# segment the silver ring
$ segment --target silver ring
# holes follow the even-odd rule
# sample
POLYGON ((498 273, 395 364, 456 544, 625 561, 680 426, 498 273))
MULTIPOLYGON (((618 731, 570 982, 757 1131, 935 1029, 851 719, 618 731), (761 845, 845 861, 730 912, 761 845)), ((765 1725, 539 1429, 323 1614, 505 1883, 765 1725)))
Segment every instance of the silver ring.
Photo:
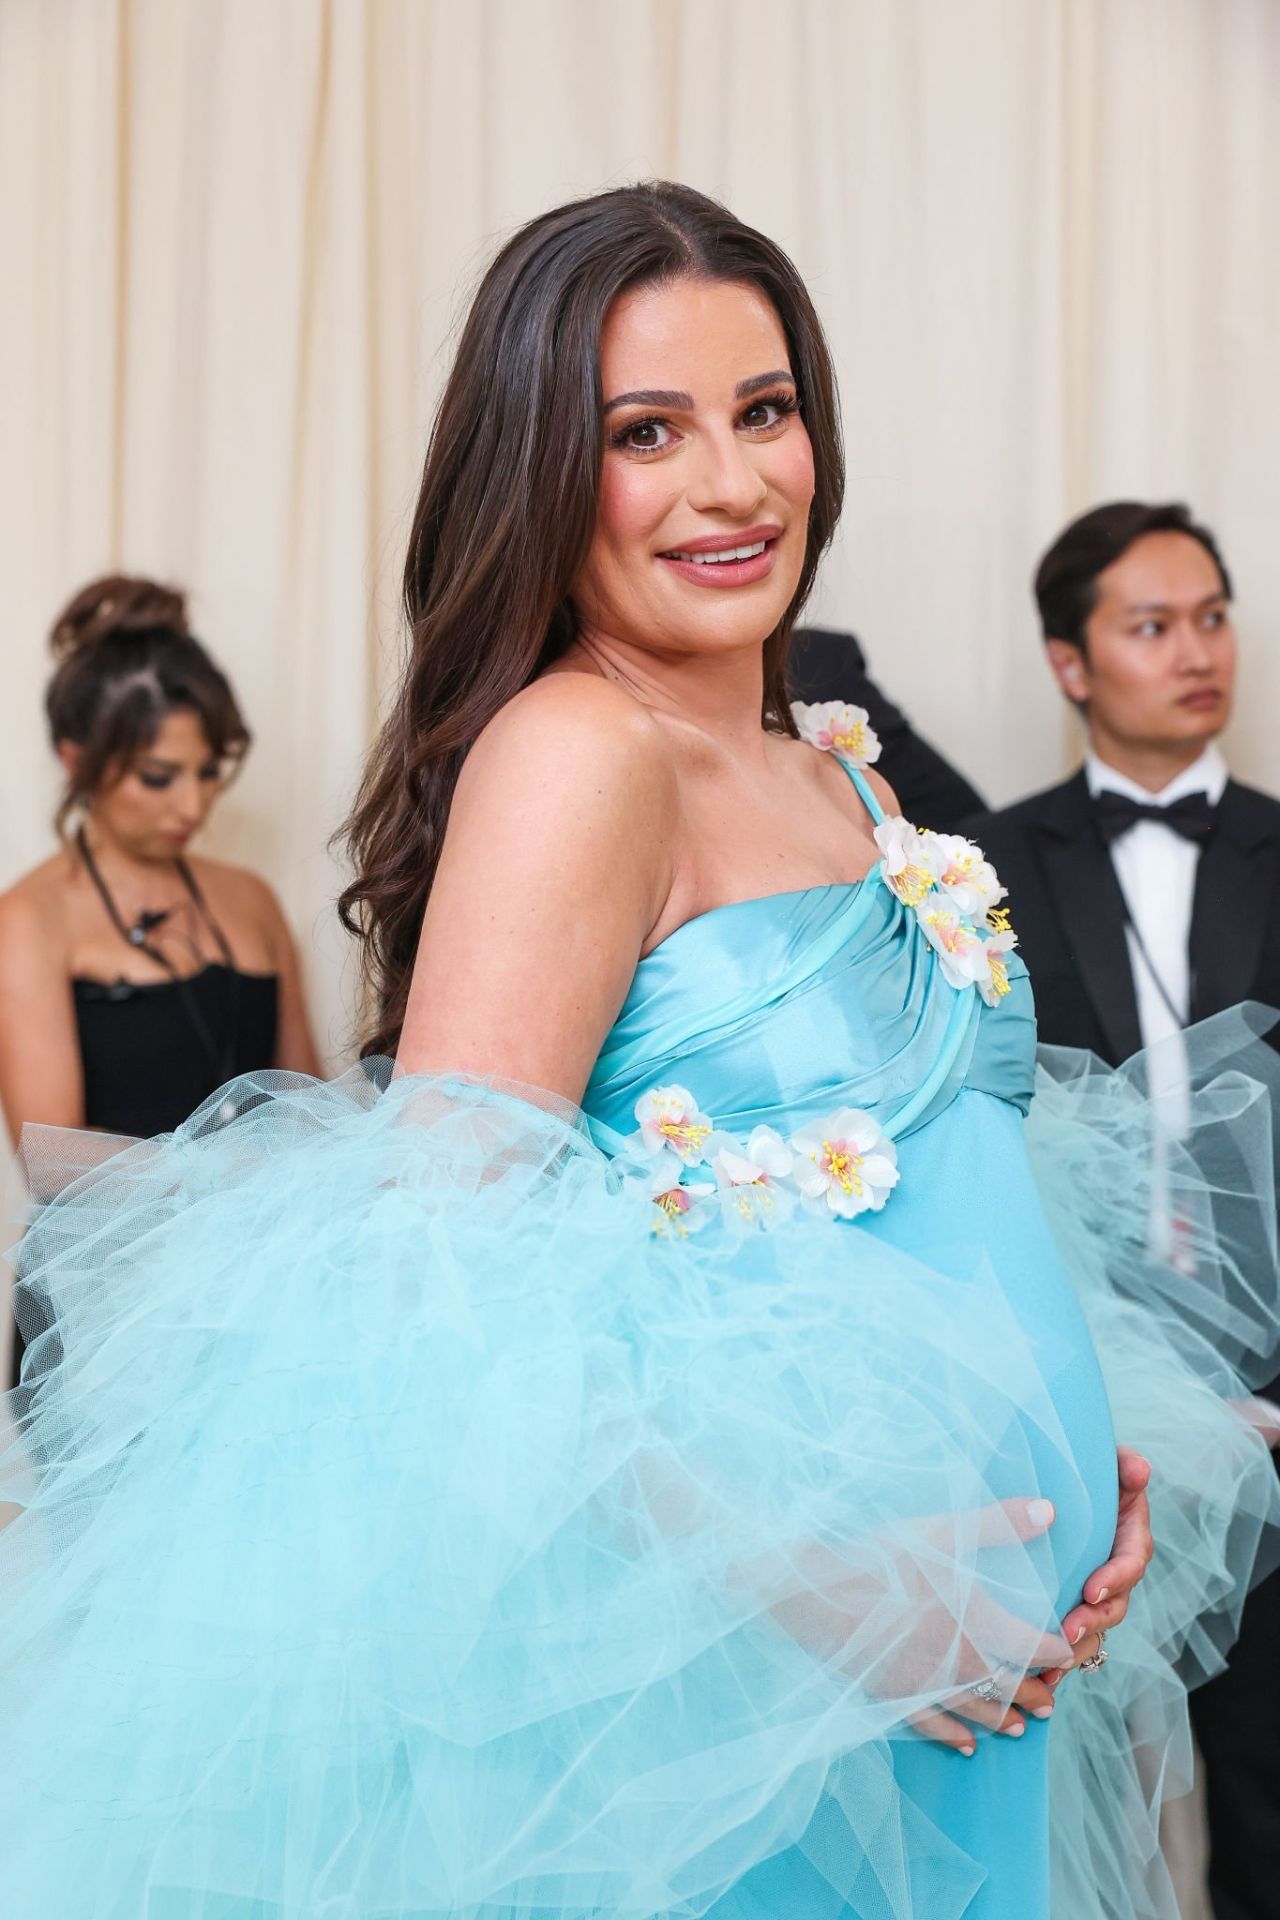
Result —
POLYGON ((1106 1630, 1099 1630, 1099 1647, 1095 1653, 1080 1663, 1078 1671, 1083 1674, 1091 1674, 1097 1672, 1105 1665, 1109 1658, 1109 1654, 1105 1646, 1106 1630))
POLYGON ((988 1703, 1001 1704, 1004 1700, 1004 1694, 998 1683, 992 1678, 986 1678, 966 1688, 968 1693, 988 1703))

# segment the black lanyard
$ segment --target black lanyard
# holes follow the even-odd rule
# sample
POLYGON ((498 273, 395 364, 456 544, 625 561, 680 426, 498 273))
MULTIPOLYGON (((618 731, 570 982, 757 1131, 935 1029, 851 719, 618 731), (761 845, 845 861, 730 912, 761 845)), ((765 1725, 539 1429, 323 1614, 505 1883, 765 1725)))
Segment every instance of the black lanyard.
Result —
POLYGON ((154 918, 142 913, 132 928, 126 924, 95 861, 82 826, 76 833, 76 843, 87 872, 115 929, 131 948, 147 956, 163 970, 177 989, 179 1000, 202 1050, 206 1053, 216 1086, 234 1077, 236 1070, 236 1046, 239 1024, 239 978, 230 944, 209 908, 192 870, 179 856, 175 865, 198 913, 216 943, 228 973, 229 998, 226 1031, 221 1045, 214 1035, 191 987, 192 975, 182 975, 165 954, 147 938, 151 925, 158 924, 154 918))
MULTIPOLYGON (((1178 1010, 1168 989, 1156 966, 1134 915, 1114 860, 1112 847, 1095 823, 1095 830, 1111 867, 1122 908, 1122 916, 1127 931, 1131 933, 1135 945, 1149 977, 1171 1019, 1179 1030, 1185 1030, 1189 1023, 1190 1007, 1183 1013, 1178 1010)), ((1189 994, 1194 992, 1194 981, 1189 979, 1189 994)))

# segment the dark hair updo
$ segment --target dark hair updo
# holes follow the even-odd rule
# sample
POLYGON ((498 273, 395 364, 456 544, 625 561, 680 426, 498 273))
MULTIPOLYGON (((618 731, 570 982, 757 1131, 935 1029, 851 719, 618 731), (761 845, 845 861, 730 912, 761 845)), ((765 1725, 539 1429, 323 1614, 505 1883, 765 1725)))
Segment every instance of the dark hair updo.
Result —
POLYGON ((764 646, 764 719, 781 731, 794 732, 784 679, 790 634, 840 514, 844 476, 835 379, 820 321, 796 268, 781 248, 717 202, 685 185, 660 181, 606 191, 556 208, 520 227, 493 259, 472 301, 431 433, 403 579, 409 658, 344 833, 356 874, 340 899, 341 918, 360 938, 377 1014, 365 1053, 394 1051, 402 1024, 418 938, 461 765, 472 744, 499 709, 569 647, 578 628, 570 591, 594 536, 604 446, 598 350, 612 302, 635 289, 689 279, 742 285, 765 298, 783 329, 813 454, 815 483, 805 555, 794 599, 764 646))
POLYGON ((189 628, 183 593, 146 579, 115 575, 96 580, 73 595, 52 627, 50 643, 57 665, 46 692, 45 707, 54 747, 66 742, 79 749, 75 771, 69 778, 56 818, 60 832, 72 811, 124 774, 135 759, 153 743, 165 719, 177 709, 195 713, 214 756, 235 766, 244 758, 251 738, 228 680, 189 628))

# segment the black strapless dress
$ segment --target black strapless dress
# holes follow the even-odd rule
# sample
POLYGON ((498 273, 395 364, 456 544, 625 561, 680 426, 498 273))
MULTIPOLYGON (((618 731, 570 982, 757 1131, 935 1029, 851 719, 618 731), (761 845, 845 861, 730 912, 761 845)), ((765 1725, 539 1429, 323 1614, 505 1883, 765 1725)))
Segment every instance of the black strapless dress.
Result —
MULTIPOLYGON (((279 976, 247 973, 218 961, 189 977, 142 984, 75 979, 73 986, 76 1025, 84 1079, 84 1124, 91 1129, 146 1138, 172 1131, 223 1084, 237 1076, 269 1067, 274 1061, 277 1035, 279 976)), ((18 1384, 25 1347, 40 1331, 27 1302, 25 1327, 13 1330, 12 1384, 18 1384)))
POLYGON ((226 1080, 273 1064, 278 1024, 278 976, 246 973, 221 963, 212 963, 190 978, 142 984, 77 979, 73 983, 76 1023, 84 1077, 85 1123, 90 1128, 143 1137, 171 1131, 226 1080), (200 1045, 197 1034, 207 1033, 213 1045, 200 1045))

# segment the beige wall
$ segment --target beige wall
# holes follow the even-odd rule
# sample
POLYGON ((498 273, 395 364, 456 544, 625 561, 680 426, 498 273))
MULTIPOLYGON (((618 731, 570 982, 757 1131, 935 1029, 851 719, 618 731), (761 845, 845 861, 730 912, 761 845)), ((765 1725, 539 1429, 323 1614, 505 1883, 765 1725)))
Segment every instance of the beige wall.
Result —
POLYGON ((259 737, 249 768, 218 816, 213 847, 264 867, 303 937, 322 1037, 337 1052, 351 1023, 323 837, 340 816, 367 740, 395 623, 396 575, 427 422, 460 303, 499 235, 557 198, 656 171, 715 191, 794 250, 832 333, 844 394, 851 481, 845 529, 827 567, 816 611, 863 632, 883 680, 996 799, 1044 782, 1063 766, 1069 737, 1039 657, 1026 584, 1033 558, 1065 516, 1104 494, 1186 495, 1221 531, 1238 578, 1247 698, 1230 745, 1243 773, 1280 785, 1272 744, 1279 678, 1280 257, 1275 238, 1280 168, 1280 9, 1270 0, 426 0, 5 0, 0 15, 0 590, 3 594, 1 882, 42 854, 52 786, 38 715, 48 617, 72 584, 111 563, 160 573, 190 586, 201 630, 232 671, 259 737))

